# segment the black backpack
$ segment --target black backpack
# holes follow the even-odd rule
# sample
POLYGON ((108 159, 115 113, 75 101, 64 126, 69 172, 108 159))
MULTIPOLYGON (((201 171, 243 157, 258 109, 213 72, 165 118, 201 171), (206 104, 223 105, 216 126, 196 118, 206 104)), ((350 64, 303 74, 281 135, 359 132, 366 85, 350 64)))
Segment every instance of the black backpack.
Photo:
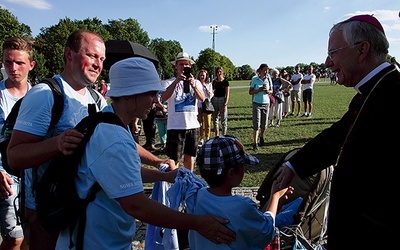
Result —
MULTIPOLYGON (((65 156, 61 153, 54 157, 38 183, 36 191, 36 208, 40 222, 45 229, 51 232, 58 232, 70 228, 71 235, 79 218, 78 240, 76 244, 78 249, 82 248, 84 228, 86 223, 86 207, 88 203, 94 200, 96 194, 101 188, 97 183, 93 186, 88 197, 84 199, 80 199, 76 190, 74 178, 77 174, 77 170, 85 151, 86 145, 95 129, 99 123, 107 123, 120 125, 126 129, 126 127, 116 114, 109 112, 89 112, 89 116, 86 117, 74 127, 84 135, 84 137, 72 155, 65 156)), ((70 247, 75 246, 71 236, 70 247)))
MULTIPOLYGON (((17 171, 10 168, 8 164, 7 149, 14 126, 18 115, 19 109, 23 99, 23 96, 15 103, 11 111, 7 117, 3 126, 1 130, 1 135, 5 137, 4 141, 0 142, 0 149, 2 164, 3 168, 10 174, 21 178, 21 171, 17 171)), ((46 78, 39 82, 41 83, 45 83, 49 86, 52 91, 54 99, 54 104, 52 108, 52 113, 50 125, 49 130, 53 129, 58 122, 62 114, 63 110, 63 95, 59 83, 53 78, 46 78)), ((94 99, 100 110, 101 107, 101 101, 100 96, 91 88, 89 87, 87 88, 94 99)))
MULTIPOLYGON (((8 159, 7 154, 7 149, 14 126, 18 115, 19 109, 23 99, 23 96, 15 103, 11 111, 7 117, 3 126, 1 130, 1 135, 5 137, 5 140, 0 143, 0 149, 2 164, 3 168, 10 174, 21 178, 21 171, 14 170, 9 167, 7 160, 8 159)), ((51 119, 50 128, 53 128, 60 118, 63 110, 63 98, 61 90, 59 85, 55 79, 51 78, 46 78, 40 82, 48 84, 51 89, 53 93, 54 99, 54 104, 52 110, 52 115, 51 119)))

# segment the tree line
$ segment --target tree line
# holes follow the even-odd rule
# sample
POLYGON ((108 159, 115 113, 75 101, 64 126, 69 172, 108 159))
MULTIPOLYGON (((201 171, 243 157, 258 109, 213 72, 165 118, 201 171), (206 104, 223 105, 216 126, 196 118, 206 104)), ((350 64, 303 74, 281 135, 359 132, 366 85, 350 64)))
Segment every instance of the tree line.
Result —
MULTIPOLYGON (((78 29, 86 29, 94 31, 101 35, 105 41, 112 40, 126 40, 141 44, 149 49, 157 58, 159 62, 157 69, 161 79, 167 79, 174 76, 174 68, 170 62, 174 60, 177 54, 183 50, 178 40, 165 40, 161 38, 150 39, 148 33, 142 29, 140 23, 135 19, 130 18, 126 19, 108 20, 108 23, 103 23, 99 18, 89 18, 82 20, 72 20, 68 18, 60 19, 58 23, 49 27, 42 27, 39 34, 35 37, 32 37, 32 32, 30 27, 24 23, 20 23, 14 15, 0 6, 0 48, 6 39, 13 36, 20 36, 34 39, 34 58, 36 65, 29 75, 31 83, 37 82, 44 78, 61 72, 64 64, 63 53, 66 40, 70 33, 78 29)), ((200 51, 197 59, 192 58, 196 63, 193 67, 193 72, 197 72, 201 69, 205 69, 209 72, 210 76, 214 76, 216 66, 223 66, 226 80, 250 80, 254 72, 250 65, 234 66, 230 59, 209 48, 205 48, 204 50, 200 51)), ((326 68, 324 64, 319 64, 312 62, 315 72, 326 72, 326 68)), ((280 71, 284 69, 289 73, 294 73, 294 69, 295 65, 280 68, 280 71)), ((108 70, 103 70, 99 79, 104 79, 108 82, 108 70)), ((307 64, 301 64, 302 69, 306 68, 307 64)))

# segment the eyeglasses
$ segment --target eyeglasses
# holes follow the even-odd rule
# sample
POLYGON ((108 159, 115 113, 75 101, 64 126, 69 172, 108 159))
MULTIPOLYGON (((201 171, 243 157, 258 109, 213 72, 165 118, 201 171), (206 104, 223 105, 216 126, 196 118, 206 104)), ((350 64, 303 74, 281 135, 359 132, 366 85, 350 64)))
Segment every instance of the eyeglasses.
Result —
POLYGON ((359 44, 363 42, 357 42, 351 45, 346 46, 334 49, 328 51, 328 54, 327 52, 329 59, 331 59, 332 60, 334 56, 335 53, 343 49, 345 49, 359 44))

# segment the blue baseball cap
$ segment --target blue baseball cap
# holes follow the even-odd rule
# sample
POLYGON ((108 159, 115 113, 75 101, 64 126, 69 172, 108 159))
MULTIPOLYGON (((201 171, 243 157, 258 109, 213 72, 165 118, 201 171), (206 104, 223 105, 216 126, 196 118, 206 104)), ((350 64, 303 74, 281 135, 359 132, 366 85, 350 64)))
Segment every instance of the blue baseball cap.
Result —
POLYGON ((196 164, 202 169, 207 170, 218 170, 217 173, 219 176, 224 168, 229 167, 237 166, 241 164, 254 165, 259 163, 259 160, 255 156, 245 153, 243 149, 243 145, 239 141, 237 137, 229 135, 219 136, 210 139, 206 142, 200 148, 197 154, 196 160, 196 164))

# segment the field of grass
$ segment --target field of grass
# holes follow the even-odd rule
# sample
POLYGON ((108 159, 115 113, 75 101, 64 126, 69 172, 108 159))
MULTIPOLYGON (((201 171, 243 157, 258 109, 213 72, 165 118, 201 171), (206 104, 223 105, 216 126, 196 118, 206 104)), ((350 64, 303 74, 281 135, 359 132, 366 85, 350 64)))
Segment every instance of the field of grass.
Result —
MULTIPOLYGON (((281 157, 286 152, 294 148, 301 146, 323 130, 339 119, 346 111, 351 98, 356 94, 354 88, 347 88, 342 86, 329 84, 329 79, 322 79, 314 85, 313 107, 312 118, 308 119, 304 117, 288 117, 283 119, 279 128, 268 128, 265 134, 266 144, 257 151, 252 150, 252 121, 251 98, 248 92, 249 81, 231 81, 230 99, 228 105, 228 133, 237 136, 245 147, 245 151, 258 157, 261 163, 254 166, 246 166, 246 173, 243 181, 241 187, 252 187, 259 186, 268 172, 281 157)), ((165 157, 165 155, 160 154, 159 157, 165 157)), ((196 169, 194 173, 199 173, 196 169)))

